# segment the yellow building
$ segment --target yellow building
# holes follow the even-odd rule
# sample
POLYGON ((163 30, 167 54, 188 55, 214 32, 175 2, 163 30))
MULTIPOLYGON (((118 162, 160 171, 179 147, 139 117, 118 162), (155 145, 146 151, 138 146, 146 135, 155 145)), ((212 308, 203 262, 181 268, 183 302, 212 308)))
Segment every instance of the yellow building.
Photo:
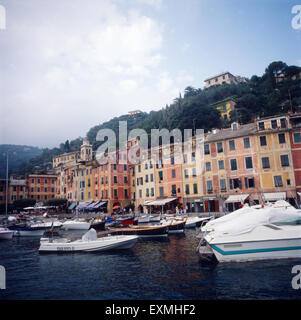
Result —
POLYGON ((234 99, 232 98, 228 98, 217 102, 213 104, 211 104, 211 106, 216 108, 220 113, 222 118, 225 120, 229 120, 231 119, 230 114, 230 112, 234 110, 235 108, 236 103, 234 99))
POLYGON ((155 165, 152 159, 147 158, 143 160, 138 164, 135 165, 135 175, 132 179, 132 186, 134 183, 135 193, 135 206, 138 210, 142 211, 144 207, 145 211, 147 207, 144 206, 145 203, 147 201, 156 199, 155 176, 155 165))
POLYGON ((203 212, 204 208, 202 200, 203 192, 202 175, 203 161, 203 157, 201 157, 201 154, 196 153, 195 138, 191 145, 187 145, 187 141, 184 146, 188 147, 183 149, 182 179, 183 187, 183 194, 184 200, 183 202, 188 212, 203 212))
POLYGON ((296 198, 296 188, 294 170, 291 149, 289 132, 290 127, 288 114, 284 116, 272 117, 260 119, 256 121, 256 135, 257 151, 258 167, 260 179, 261 194, 264 200, 274 201, 280 199, 289 199, 296 198))

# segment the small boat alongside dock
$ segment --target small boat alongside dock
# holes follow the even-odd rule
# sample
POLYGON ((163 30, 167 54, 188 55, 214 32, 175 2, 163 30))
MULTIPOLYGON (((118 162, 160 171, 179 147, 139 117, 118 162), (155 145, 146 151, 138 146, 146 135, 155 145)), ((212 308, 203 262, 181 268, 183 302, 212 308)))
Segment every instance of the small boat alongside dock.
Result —
POLYGON ((0 228, 0 240, 7 240, 12 239, 14 232, 15 231, 10 230, 7 228, 0 228))
POLYGON ((40 242, 39 253, 47 253, 54 252, 58 253, 63 252, 63 253, 80 252, 98 252, 110 250, 115 249, 129 249, 134 246, 139 237, 135 235, 126 235, 110 236, 98 238, 95 229, 90 229, 87 233, 83 235, 81 239, 73 241, 71 241, 68 239, 63 239, 41 238, 40 242))
POLYGON ((122 227, 118 228, 114 227, 108 227, 108 229, 112 234, 127 235, 136 235, 140 237, 147 238, 147 237, 151 238, 156 237, 164 237, 168 236, 168 225, 163 225, 143 226, 131 225, 127 227, 122 227))

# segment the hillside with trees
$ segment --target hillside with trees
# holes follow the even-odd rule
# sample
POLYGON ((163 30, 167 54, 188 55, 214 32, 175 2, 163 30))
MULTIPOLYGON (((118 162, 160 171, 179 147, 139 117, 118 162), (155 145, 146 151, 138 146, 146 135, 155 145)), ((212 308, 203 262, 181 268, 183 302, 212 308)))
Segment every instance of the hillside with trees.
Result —
MULTIPOLYGON (((253 75, 246 83, 230 84, 225 84, 213 87, 202 89, 189 86, 185 89, 183 98, 180 94, 171 104, 158 111, 152 111, 148 113, 143 112, 135 115, 124 115, 111 119, 111 120, 93 127, 87 132, 87 136, 95 151, 100 144, 96 139, 97 132, 101 129, 106 128, 112 129, 118 138, 118 133, 119 121, 127 121, 128 131, 137 128, 145 129, 148 134, 155 128, 159 129, 164 128, 171 130, 177 128, 181 130, 199 128, 204 129, 206 132, 214 128, 218 128, 230 126, 231 122, 236 121, 243 124, 253 121, 254 117, 262 117, 298 111, 301 104, 301 68, 296 66, 289 66, 285 63, 281 61, 276 61, 269 65, 262 76, 253 75), (236 104, 236 108, 231 113, 231 121, 226 121, 221 118, 218 110, 210 105, 229 97, 234 97, 236 104)), ((78 150, 83 138, 77 138, 77 139, 60 144, 60 147, 51 149, 44 149, 42 153, 28 162, 21 165, 18 172, 21 174, 28 174, 36 168, 46 168, 46 164, 51 162, 54 156, 68 152, 78 150)))

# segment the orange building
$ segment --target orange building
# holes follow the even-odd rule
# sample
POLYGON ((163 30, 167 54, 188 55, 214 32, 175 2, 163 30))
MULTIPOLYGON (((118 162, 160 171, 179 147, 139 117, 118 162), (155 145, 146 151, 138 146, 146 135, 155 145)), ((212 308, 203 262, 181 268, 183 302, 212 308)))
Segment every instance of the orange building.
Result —
POLYGON ((28 189, 28 198, 33 199, 37 201, 43 201, 55 198, 56 194, 57 176, 53 174, 31 174, 27 177, 28 189))

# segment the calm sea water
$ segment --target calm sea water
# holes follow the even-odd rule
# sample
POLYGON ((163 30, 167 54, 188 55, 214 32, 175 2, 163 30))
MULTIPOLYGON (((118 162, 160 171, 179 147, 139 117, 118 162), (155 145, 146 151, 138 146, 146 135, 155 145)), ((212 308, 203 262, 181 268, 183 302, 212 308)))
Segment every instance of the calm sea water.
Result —
MULTIPOLYGON (((145 299, 195 299, 199 300, 208 299, 301 299, 301 290, 292 290, 291 281, 293 276, 291 272, 293 265, 301 264, 301 260, 285 260, 257 262, 219 264, 214 267, 206 267, 201 264, 195 250, 198 243, 195 230, 187 230, 184 235, 171 235, 165 240, 139 240, 133 248, 129 250, 99 253, 47 254, 40 255, 38 251, 39 239, 34 237, 28 238, 14 238, 8 241, 0 241, 0 264, 6 268, 6 290, 0 290, 0 299, 127 299, 134 300, 145 299)), ((73 238, 81 235, 73 232, 73 238)))

